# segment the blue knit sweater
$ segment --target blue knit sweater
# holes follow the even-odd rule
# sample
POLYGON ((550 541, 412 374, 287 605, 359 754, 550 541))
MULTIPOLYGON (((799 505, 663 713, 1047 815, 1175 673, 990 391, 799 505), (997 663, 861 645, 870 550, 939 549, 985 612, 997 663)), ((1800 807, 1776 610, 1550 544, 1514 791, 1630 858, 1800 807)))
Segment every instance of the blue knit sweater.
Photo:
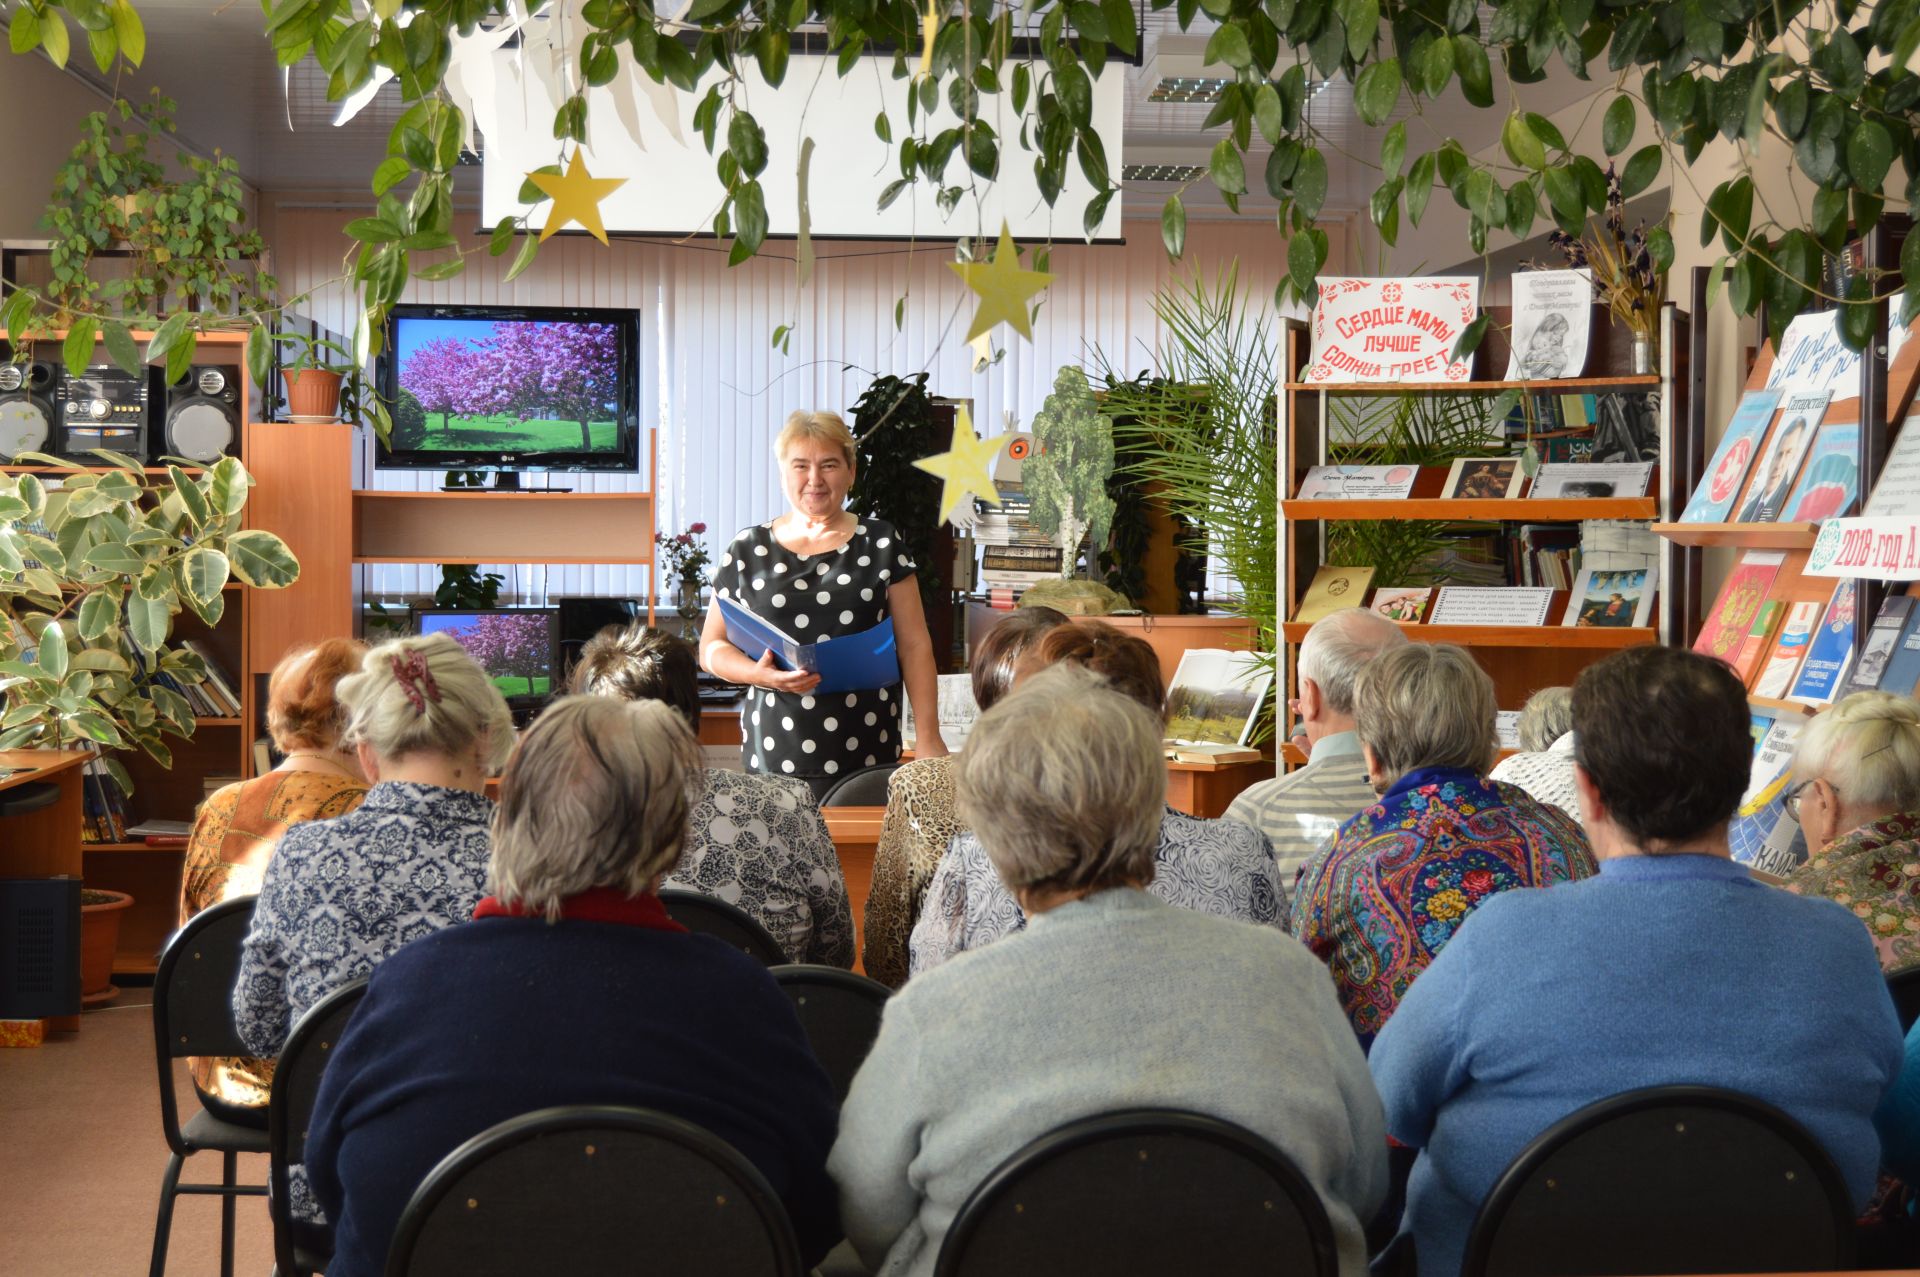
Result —
POLYGON ((335 1227, 336 1257, 326 1268, 331 1277, 378 1277, 398 1218, 415 1188, 443 1157, 469 1138, 506 1119, 558 1104, 618 1104, 650 1108, 694 1122, 726 1140, 757 1166, 786 1204, 810 1263, 838 1240, 836 1194, 824 1166, 838 1126, 833 1086, 815 1059, 791 1005, 763 967, 713 938, 597 921, 484 918, 439 931, 400 950, 375 969, 367 992, 330 1060, 318 1095, 305 1160, 312 1188, 335 1227))
POLYGON ((1874 1187, 1880 1149, 1871 1116, 1901 1065, 1901 1034, 1868 933, 1844 907, 1760 885, 1740 866, 1715 856, 1679 855, 1606 860, 1597 879, 1501 894, 1482 904, 1405 995, 1369 1056, 1392 1137, 1423 1150, 1412 1174, 1403 1229, 1414 1235, 1421 1277, 1457 1274, 1477 1208, 1501 1173, 1533 1137, 1562 1117, 1600 1098, 1651 1085, 1687 1083, 1727 1087, 1775 1104, 1804 1124, 1832 1155, 1860 1206, 1874 1187))

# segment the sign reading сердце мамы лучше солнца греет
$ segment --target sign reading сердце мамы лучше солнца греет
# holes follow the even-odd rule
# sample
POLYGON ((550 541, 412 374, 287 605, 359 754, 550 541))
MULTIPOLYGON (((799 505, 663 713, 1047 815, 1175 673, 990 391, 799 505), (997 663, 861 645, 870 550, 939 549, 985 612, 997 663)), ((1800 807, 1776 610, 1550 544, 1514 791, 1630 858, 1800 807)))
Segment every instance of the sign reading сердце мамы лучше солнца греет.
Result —
POLYGON ((1478 279, 1473 277, 1389 278, 1322 277, 1311 324, 1312 346, 1304 381, 1325 384, 1387 382, 1464 382, 1471 376, 1471 358, 1454 361, 1451 354, 1462 333, 1478 315, 1478 279))

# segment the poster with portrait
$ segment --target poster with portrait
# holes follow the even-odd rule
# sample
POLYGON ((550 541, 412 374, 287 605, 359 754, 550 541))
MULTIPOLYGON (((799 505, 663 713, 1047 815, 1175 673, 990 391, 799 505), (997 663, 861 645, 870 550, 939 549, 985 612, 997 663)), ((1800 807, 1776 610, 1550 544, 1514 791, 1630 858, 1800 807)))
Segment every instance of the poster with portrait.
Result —
POLYGON ((1455 361, 1451 355, 1462 333, 1479 315, 1479 279, 1472 276, 1369 278, 1322 276, 1311 322, 1311 353, 1302 379, 1311 384, 1466 382, 1471 376, 1471 357, 1455 361))
POLYGON ((1588 350, 1593 293, 1590 270, 1525 271, 1512 276, 1512 337, 1506 380, 1544 380, 1578 377, 1584 369, 1588 350))
POLYGON ((1752 474, 1733 521, 1739 523, 1774 522, 1782 517, 1803 459, 1832 397, 1824 391, 1788 395, 1776 418, 1776 422, 1752 474))

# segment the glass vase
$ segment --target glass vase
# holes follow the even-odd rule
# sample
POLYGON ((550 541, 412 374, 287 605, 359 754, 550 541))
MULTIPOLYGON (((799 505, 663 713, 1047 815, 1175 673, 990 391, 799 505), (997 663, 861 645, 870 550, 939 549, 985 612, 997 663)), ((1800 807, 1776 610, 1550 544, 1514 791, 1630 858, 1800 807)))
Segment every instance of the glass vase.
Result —
POLYGON ((1632 337, 1631 350, 1631 365, 1633 375, 1641 376, 1654 374, 1652 339, 1650 335, 1641 333, 1634 333, 1632 337))

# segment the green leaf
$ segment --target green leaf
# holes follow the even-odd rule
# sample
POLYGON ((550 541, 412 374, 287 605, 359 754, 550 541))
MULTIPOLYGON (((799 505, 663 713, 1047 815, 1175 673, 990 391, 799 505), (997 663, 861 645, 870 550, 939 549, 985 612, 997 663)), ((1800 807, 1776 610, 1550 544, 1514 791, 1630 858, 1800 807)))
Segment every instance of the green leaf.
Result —
POLYGON ((125 323, 108 319, 102 329, 106 351, 111 362, 122 371, 133 377, 143 376, 143 367, 138 347, 125 323))
POLYGON ((1315 281, 1320 263, 1320 249, 1310 234, 1300 233, 1293 236, 1288 245, 1288 258, 1289 278, 1297 295, 1303 302, 1310 301, 1315 295, 1315 281))
POLYGON ((510 282, 516 278, 532 264, 538 251, 539 242, 538 235, 527 234, 522 237, 521 245, 512 265, 504 276, 503 282, 510 282))
POLYGON ((1436 165, 1436 153, 1428 152, 1417 158, 1410 167, 1405 195, 1406 210, 1409 220, 1417 227, 1433 191, 1436 165))
POLYGON ((409 177, 414 170, 406 158, 398 154, 388 157, 379 164, 373 174, 371 186, 373 194, 377 196, 384 195, 409 177))
POLYGON ((181 562, 181 580, 189 596, 204 604, 217 597, 228 581, 230 569, 227 556, 219 551, 204 546, 197 546, 187 552, 181 562))
POLYGON ((87 552, 82 561, 88 568, 131 576, 142 572, 147 566, 146 560, 125 545, 117 542, 106 542, 94 546, 87 552))
POLYGON ((36 665, 46 674, 56 680, 64 679, 69 669, 69 654, 64 631, 59 622, 47 624, 37 638, 36 665))
POLYGON ((1463 35, 1452 37, 1455 66, 1461 81, 1462 93, 1470 104, 1483 108, 1492 106, 1493 101, 1490 63, 1486 49, 1476 40, 1463 35))
POLYGON ((279 588, 292 584, 299 576, 301 567, 284 542, 272 533, 256 529, 249 529, 235 533, 228 539, 227 548, 233 574, 246 584, 258 588, 279 588))
POLYGON ((1729 252, 1738 252, 1742 248, 1750 228, 1754 194, 1751 179, 1744 175, 1715 189, 1707 201, 1707 216, 1703 218, 1702 247, 1706 246, 1717 227, 1729 252))
POLYGON ((1354 85, 1354 99, 1356 111, 1365 123, 1376 126, 1384 123, 1391 114, 1398 100, 1402 85, 1401 69, 1397 58, 1388 58, 1364 68, 1354 85))
POLYGON ((511 245, 518 226, 516 219, 509 215, 501 218, 491 230, 489 238, 489 254, 496 257, 504 255, 511 245))
POLYGON ((1346 31, 1346 44, 1348 57, 1357 63, 1363 61, 1371 50, 1378 33, 1380 14, 1379 0, 1341 0, 1338 6, 1346 31))
POLYGON ((1710 309, 1714 306, 1724 283, 1729 259, 1726 255, 1717 258, 1710 269, 1705 294, 1706 306, 1710 309))
POLYGON ((1646 241, 1648 254, 1656 273, 1664 274, 1671 269, 1675 256, 1675 248, 1670 230, 1665 226, 1657 226, 1648 232, 1646 241))
POLYGON ((1240 26, 1230 23, 1217 28, 1206 45, 1203 63, 1210 65, 1225 65, 1237 71, 1246 69, 1252 64, 1252 52, 1245 33, 1240 26))
POLYGON ((145 354, 145 363, 161 362, 179 342, 187 331, 188 315, 184 312, 177 312, 161 323, 149 340, 145 354))
POLYGON ((157 652, 165 643, 171 626, 171 608, 165 601, 147 599, 135 594, 126 599, 128 633, 138 648, 147 653, 157 652))
MULTIPOLYGON (((1170 259, 1178 260, 1183 255, 1187 224, 1186 213, 1181 198, 1177 194, 1166 201, 1161 216, 1161 229, 1163 244, 1170 259)), ((1915 243, 1920 243, 1920 236, 1914 236, 1915 243)))
POLYGON ((190 523, 196 528, 204 528, 211 518, 209 505, 197 482, 177 465, 169 463, 168 470, 170 480, 183 505, 190 523))
POLYGON ((1647 188, 1659 173, 1662 156, 1661 148, 1656 144, 1651 144, 1637 151, 1630 157, 1620 175, 1620 187, 1623 198, 1632 199, 1647 188))
POLYGON ((1303 214, 1310 219, 1318 216, 1328 193, 1328 168, 1325 158, 1317 148, 1310 147, 1303 150, 1293 178, 1293 191, 1295 202, 1303 214))
POLYGON ((768 161, 768 152, 764 132, 751 114, 743 110, 736 109, 731 116, 728 129, 728 146, 742 173, 751 178, 757 177, 765 168, 768 161))
POLYGON ((1452 362, 1464 361, 1479 347, 1489 326, 1490 316, 1482 313, 1464 329, 1449 357, 1452 362))
POLYGON ((1624 93, 1616 97, 1607 109, 1603 118, 1603 147, 1607 155, 1615 157, 1631 145, 1636 130, 1637 118, 1633 99, 1624 93))
POLYGON ((112 594, 104 590, 97 590, 85 596, 78 610, 78 622, 79 632, 83 640, 90 641, 99 639, 111 632, 118 622, 118 602, 112 594))
POLYGON ((17 55, 30 53, 39 46, 41 38, 41 25, 38 16, 30 6, 21 3, 14 11, 9 30, 9 41, 11 52, 17 55))
POLYGON ((245 357, 249 374, 255 386, 264 385, 271 372, 272 341, 270 332, 265 322, 254 322, 249 329, 245 357))
POLYGON ((70 53, 70 37, 64 18, 58 10, 50 7, 44 11, 40 26, 41 45, 56 67, 65 69, 70 53))
POLYGON ((1420 74, 1428 97, 1436 97, 1444 90, 1454 71, 1454 46, 1450 39, 1443 36, 1430 41, 1420 56, 1420 74))
POLYGON ((1529 170, 1538 170, 1544 167, 1546 159, 1544 147, 1523 116, 1516 112, 1508 116, 1502 131, 1502 145, 1508 156, 1516 163, 1529 170))
POLYGON ((63 344, 63 361, 68 375, 77 378, 83 377, 93 358, 98 324, 92 317, 78 316, 73 320, 63 344))
POLYGON ((1869 191, 1879 190, 1890 168, 1893 156, 1893 148, 1890 135, 1886 127, 1877 121, 1869 119, 1862 122, 1854 129, 1847 142, 1847 168, 1859 187, 1869 191))
POLYGON ((1387 132, 1382 143, 1380 158, 1383 175, 1390 177, 1397 176, 1404 161, 1407 144, 1406 122, 1402 121, 1393 125, 1387 132))
POLYGON ((1225 195, 1234 196, 1246 191, 1243 159, 1230 138, 1221 138, 1212 150, 1209 162, 1209 175, 1215 186, 1225 195))
POLYGON ((1255 119, 1264 140, 1270 145, 1277 144, 1285 134, 1284 109, 1277 90, 1271 82, 1264 82, 1255 90, 1253 107, 1255 119))

